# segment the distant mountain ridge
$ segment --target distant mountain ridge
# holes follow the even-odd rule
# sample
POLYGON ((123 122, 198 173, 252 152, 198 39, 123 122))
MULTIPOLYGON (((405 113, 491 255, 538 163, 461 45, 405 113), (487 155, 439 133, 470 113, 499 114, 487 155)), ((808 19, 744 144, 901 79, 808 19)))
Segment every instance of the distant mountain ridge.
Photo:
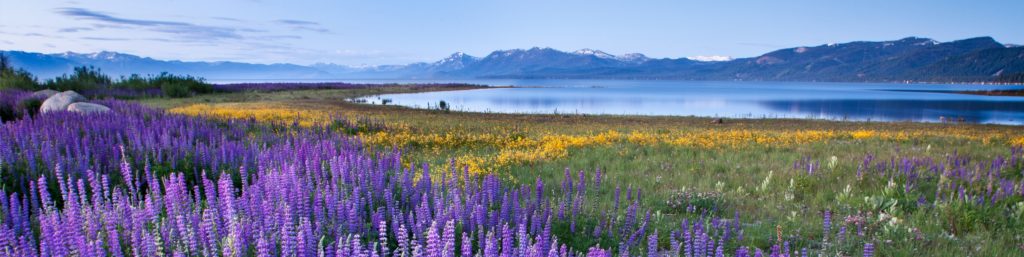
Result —
POLYGON ((213 80, 248 79, 378 79, 499 78, 620 79, 737 80, 768 81, 925 82, 1015 82, 1024 76, 1024 47, 1000 43, 988 36, 945 42, 925 38, 909 37, 900 40, 873 42, 863 41, 781 49, 754 57, 733 59, 721 56, 685 58, 651 58, 639 53, 616 55, 593 49, 583 49, 571 52, 539 47, 495 51, 481 58, 458 52, 436 62, 358 67, 330 64, 317 64, 306 66, 290 64, 253 64, 234 62, 197 62, 165 61, 114 52, 45 54, 16 51, 5 51, 14 65, 24 68, 43 79, 69 72, 74 66, 93 65, 112 75, 174 73, 198 76, 213 80))

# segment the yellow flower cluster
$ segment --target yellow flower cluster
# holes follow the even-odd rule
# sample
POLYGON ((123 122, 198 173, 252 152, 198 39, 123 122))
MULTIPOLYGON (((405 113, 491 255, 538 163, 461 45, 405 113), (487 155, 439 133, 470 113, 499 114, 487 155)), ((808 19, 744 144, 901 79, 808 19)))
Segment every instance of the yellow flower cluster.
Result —
POLYGON ((1010 143, 1011 145, 1019 147, 1024 147, 1024 136, 1021 136, 1011 140, 1010 143))
MULTIPOLYGON (((698 148, 734 148, 754 146, 783 147, 816 143, 827 143, 834 140, 880 140, 901 141, 925 137, 957 138, 985 142, 1008 142, 1012 145, 1024 146, 1024 138, 1018 134, 997 133, 953 127, 941 129, 919 130, 872 130, 868 129, 844 130, 713 129, 657 131, 635 131, 623 132, 612 130, 596 133, 569 134, 552 131, 528 131, 517 129, 496 129, 484 132, 478 131, 467 132, 460 128, 438 131, 411 128, 402 124, 389 124, 389 130, 373 132, 359 135, 366 144, 384 147, 409 147, 439 154, 459 153, 452 156, 457 166, 448 168, 468 168, 471 173, 480 174, 495 172, 501 167, 568 157, 570 149, 602 145, 623 144, 651 146, 662 145, 698 148)), ((290 107, 283 105, 248 103, 225 103, 216 105, 200 104, 171 109, 170 112, 191 115, 241 119, 253 118, 260 121, 284 123, 298 122, 301 126, 322 125, 336 118, 329 112, 290 107)))
POLYGON ((183 107, 172 108, 168 112, 193 116, 204 116, 216 118, 231 119, 254 119, 261 122, 290 123, 297 122, 302 126, 323 125, 328 123, 333 120, 332 115, 326 112, 313 110, 305 110, 273 105, 246 103, 225 103, 216 105, 204 104, 196 104, 183 107))

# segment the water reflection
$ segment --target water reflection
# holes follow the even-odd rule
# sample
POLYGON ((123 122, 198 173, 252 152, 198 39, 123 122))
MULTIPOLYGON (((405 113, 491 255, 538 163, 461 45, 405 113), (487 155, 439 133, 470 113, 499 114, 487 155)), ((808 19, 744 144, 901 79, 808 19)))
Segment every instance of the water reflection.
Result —
POLYGON ((763 101, 758 104, 774 111, 790 113, 829 119, 873 120, 896 121, 928 121, 935 122, 943 118, 953 120, 963 120, 967 122, 988 123, 1001 123, 1020 124, 1024 119, 1024 103, 1018 102, 942 100, 858 100, 811 100, 763 101))
POLYGON ((743 118, 811 118, 816 119, 935 122, 944 117, 955 120, 962 118, 968 122, 1011 124, 1024 124, 1024 97, 983 96, 948 93, 962 88, 985 89, 1022 89, 1022 86, 931 85, 832 83, 728 82, 647 81, 588 81, 528 80, 514 82, 526 87, 384 95, 362 98, 371 103, 379 103, 381 99, 388 99, 394 104, 419 108, 435 106, 443 99, 453 110, 464 111, 511 113, 561 113, 694 116, 743 118))

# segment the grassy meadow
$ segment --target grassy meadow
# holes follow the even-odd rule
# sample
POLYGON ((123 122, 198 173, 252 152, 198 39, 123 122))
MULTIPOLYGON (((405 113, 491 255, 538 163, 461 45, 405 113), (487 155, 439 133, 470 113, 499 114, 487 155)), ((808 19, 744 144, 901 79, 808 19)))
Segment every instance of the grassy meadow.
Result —
POLYGON ((454 112, 352 103, 347 99, 376 94, 465 89, 392 85, 372 88, 217 93, 181 98, 155 98, 138 100, 144 104, 173 113, 222 119, 248 119, 266 123, 339 127, 338 133, 352 134, 377 151, 401 150, 403 164, 411 167, 426 163, 435 168, 431 176, 443 180, 449 170, 464 170, 473 175, 493 175, 510 184, 544 183, 556 197, 566 190, 563 181, 597 176, 601 182, 615 185, 564 197, 588 203, 583 210, 562 205, 560 215, 574 215, 573 223, 557 222, 553 231, 577 249, 620 244, 602 231, 583 231, 594 236, 578 236, 577 223, 588 229, 632 216, 623 199, 636 198, 646 211, 659 248, 671 249, 681 221, 724 217, 713 222, 738 223, 743 229, 738 242, 724 246, 729 254, 741 245, 769 249, 783 240, 791 253, 806 248, 811 256, 861 256, 867 245, 873 246, 875 256, 1024 256, 1024 161, 1024 128, 998 125, 854 122, 778 119, 725 120, 722 124, 711 123, 709 118, 587 115, 527 115, 454 112), (337 117, 346 117, 348 124, 340 125, 337 117))

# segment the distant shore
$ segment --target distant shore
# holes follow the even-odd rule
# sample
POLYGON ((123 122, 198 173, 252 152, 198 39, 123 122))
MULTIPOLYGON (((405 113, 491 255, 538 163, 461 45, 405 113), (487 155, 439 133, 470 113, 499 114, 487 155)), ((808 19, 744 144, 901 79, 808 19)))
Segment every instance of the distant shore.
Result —
POLYGON ((966 94, 976 95, 999 96, 1024 96, 1024 89, 1018 89, 1014 90, 986 90, 964 91, 958 91, 955 93, 966 94))

